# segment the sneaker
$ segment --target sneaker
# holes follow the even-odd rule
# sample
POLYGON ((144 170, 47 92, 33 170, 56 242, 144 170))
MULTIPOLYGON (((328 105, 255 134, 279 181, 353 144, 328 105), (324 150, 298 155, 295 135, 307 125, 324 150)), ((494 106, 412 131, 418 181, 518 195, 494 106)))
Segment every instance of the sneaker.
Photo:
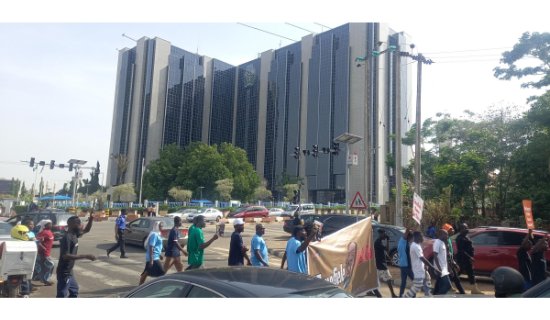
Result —
POLYGON ((124 256, 120 256, 120 258, 128 258, 125 254, 124 256))
POLYGON ((107 248, 106 253, 107 257, 110 258, 110 252, 107 248))
POLYGON ((45 281, 43 282, 44 286, 51 286, 55 283, 52 281, 45 281))

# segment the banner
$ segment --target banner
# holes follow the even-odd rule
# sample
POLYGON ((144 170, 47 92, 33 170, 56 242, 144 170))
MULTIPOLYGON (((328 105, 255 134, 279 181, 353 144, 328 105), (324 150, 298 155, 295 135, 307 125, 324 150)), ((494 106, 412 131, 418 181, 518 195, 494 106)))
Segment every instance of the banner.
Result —
POLYGON ((535 225, 532 213, 532 201, 530 200, 524 200, 522 201, 523 207, 523 209, 527 227, 529 229, 535 229, 535 225))
POLYGON ((358 295, 377 288, 378 286, 377 273, 375 261, 371 217, 362 220, 336 232, 324 238, 318 242, 311 243, 307 251, 309 274, 326 280, 334 284, 355 295, 358 295))
POLYGON ((414 192, 413 201, 413 207, 412 218, 420 225, 421 223, 423 207, 423 200, 420 196, 415 193, 414 192))

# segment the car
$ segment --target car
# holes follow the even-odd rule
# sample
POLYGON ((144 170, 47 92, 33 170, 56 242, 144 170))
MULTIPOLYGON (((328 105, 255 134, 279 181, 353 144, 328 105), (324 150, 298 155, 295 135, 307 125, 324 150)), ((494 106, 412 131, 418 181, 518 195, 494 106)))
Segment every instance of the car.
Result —
MULTIPOLYGON (((280 208, 270 208, 268 214, 270 216, 276 217, 287 216, 284 210, 280 208)), ((290 217, 289 214, 288 216, 290 217)))
MULTIPOLYGON (((495 269, 501 266, 506 266, 518 270, 517 251, 528 232, 528 229, 493 226, 483 226, 470 229, 468 235, 472 240, 474 248, 474 273, 478 275, 487 276, 491 274, 495 269)), ((535 241, 541 238, 550 236, 548 232, 541 230, 533 230, 535 241)), ((424 252, 426 258, 431 259, 433 254, 431 248, 428 247, 424 252)), ((455 256, 457 252, 456 241, 457 234, 452 237, 455 256)), ((550 269, 550 251, 547 251, 545 256, 550 269)))
MULTIPOLYGON (((169 231, 174 227, 174 219, 170 217, 142 217, 128 223, 124 232, 126 243, 136 245, 146 249, 146 245, 145 241, 152 229, 155 221, 163 221, 163 229, 161 230, 161 234, 163 241, 163 248, 166 248, 169 231)), ((183 248, 187 243, 187 237, 188 229, 184 227, 180 227, 181 235, 179 243, 183 248)))
POLYGON ((195 216, 200 215, 204 216, 206 222, 207 221, 214 221, 219 222, 224 216, 224 215, 220 210, 213 208, 199 208, 201 209, 197 209, 197 212, 191 213, 188 214, 187 219, 188 222, 192 222, 195 216))
POLYGON ((220 268, 198 269, 182 272, 169 274, 155 279, 136 288, 123 296, 127 298, 250 298, 254 297, 267 298, 288 298, 309 297, 313 298, 336 297, 349 298, 353 296, 332 283, 308 275, 275 268, 228 267, 220 268))
POLYGON ((199 211, 196 209, 189 208, 187 209, 181 209, 177 211, 167 214, 167 216, 172 217, 178 216, 183 219, 181 220, 183 221, 187 221, 187 218, 189 214, 195 214, 199 211))
POLYGON ((52 221, 52 225, 51 230, 54 235, 54 241, 58 241, 66 234, 67 230, 67 221, 70 217, 76 215, 64 211, 59 209, 44 209, 36 211, 28 212, 19 214, 5 221, 13 226, 19 222, 24 220, 28 217, 32 219, 36 227, 41 220, 47 219, 52 221))
POLYGON ((290 216, 294 216, 294 214, 298 209, 299 214, 315 214, 315 208, 314 204, 310 203, 306 204, 291 204, 285 208, 285 215, 290 216))
POLYGON ((269 212, 266 207, 260 206, 249 206, 244 210, 233 215, 232 217, 235 218, 260 218, 267 217, 269 216, 269 212))
POLYGON ((550 278, 549 278, 524 292, 521 296, 521 297, 526 298, 541 298, 545 297, 546 298, 550 298, 550 278))
POLYGON ((11 239, 11 230, 13 226, 11 224, 4 222, 0 222, 0 242, 11 239))
POLYGON ((235 215, 240 213, 244 211, 249 207, 251 207, 248 205, 238 207, 235 211, 227 213, 227 218, 233 218, 234 216, 235 215))

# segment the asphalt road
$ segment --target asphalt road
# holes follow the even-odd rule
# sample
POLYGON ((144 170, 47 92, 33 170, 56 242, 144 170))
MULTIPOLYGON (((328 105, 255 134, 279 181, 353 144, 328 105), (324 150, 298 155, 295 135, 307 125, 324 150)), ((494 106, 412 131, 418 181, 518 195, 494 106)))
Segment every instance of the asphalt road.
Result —
MULTIPOLYGON (((80 297, 114 297, 135 288, 138 284, 141 273, 145 265, 145 251, 140 247, 126 245, 128 259, 119 259, 119 251, 111 253, 110 258, 106 257, 106 249, 114 244, 114 237, 113 233, 114 221, 94 222, 91 232, 79 239, 79 254, 92 254, 97 257, 97 261, 80 260, 75 262, 74 273, 80 288, 80 297)), ((282 254, 289 236, 282 228, 282 222, 265 223, 266 229, 265 239, 270 253, 269 261, 271 267, 280 268, 282 254)), ((229 248, 230 235, 233 230, 233 225, 227 224, 224 237, 221 237, 205 250, 205 267, 226 267, 229 248)), ((39 289, 32 294, 30 298, 55 297, 56 293, 56 286, 44 286, 39 282, 32 282, 39 289)), ((493 286, 490 280, 479 278, 479 287, 486 295, 493 296, 493 286)), ((243 235, 244 242, 249 248, 255 225, 246 223, 243 235)), ((210 239, 215 232, 215 224, 208 224, 204 229, 205 240, 210 239)), ((398 268, 390 267, 390 271, 395 279, 397 292, 400 281, 398 268)), ((387 285, 381 284, 380 291, 384 297, 391 297, 387 285)), ((55 245, 52 251, 52 257, 56 262, 59 257, 59 248, 55 245)), ((168 273, 176 272, 174 266, 168 273)), ((184 266, 187 265, 185 257, 183 257, 184 266)), ((462 283, 467 283, 464 277, 462 283)), ((53 280, 57 280, 54 273, 53 280)), ((184 226, 190 225, 184 222, 184 226)))

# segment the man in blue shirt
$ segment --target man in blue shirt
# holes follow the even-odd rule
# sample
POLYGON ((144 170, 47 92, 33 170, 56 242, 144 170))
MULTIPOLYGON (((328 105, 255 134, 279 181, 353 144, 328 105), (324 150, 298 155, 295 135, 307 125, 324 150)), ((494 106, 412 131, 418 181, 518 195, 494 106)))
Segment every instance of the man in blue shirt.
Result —
POLYGON ((234 219, 234 227, 235 231, 233 232, 231 237, 228 261, 228 266, 240 266, 244 265, 244 259, 246 259, 248 265, 252 265, 247 253, 248 248, 244 245, 241 234, 244 230, 244 221, 240 218, 234 219))
POLYGON ((124 234, 126 227, 126 209, 122 209, 121 211, 121 215, 116 219, 115 226, 115 238, 117 239, 117 243, 115 245, 110 248, 106 250, 107 254, 107 257, 109 257, 111 252, 115 250, 120 247, 120 250, 121 254, 120 258, 128 258, 125 253, 125 243, 124 234))
POLYGON ((314 225, 312 233, 308 236, 303 226, 299 225, 294 228, 293 232, 293 236, 288 240, 285 252, 283 256, 281 266, 282 270, 286 261, 288 260, 287 266, 289 271, 300 273, 308 274, 308 270, 305 251, 309 245, 311 241, 315 236, 317 232, 317 227, 318 226, 314 225))
POLYGON ((262 236, 265 234, 265 227, 261 224, 256 224, 256 233, 253 237, 251 243, 252 254, 251 257, 251 262, 253 266, 263 266, 268 267, 269 265, 268 250, 265 241, 262 236))
POLYGON ((403 296, 406 287, 407 277, 414 281, 414 276, 411 265, 410 256, 410 245, 409 245, 412 240, 412 235, 411 230, 407 228, 404 234, 399 240, 397 249, 399 258, 398 265, 401 271, 401 283, 399 297, 403 296))

